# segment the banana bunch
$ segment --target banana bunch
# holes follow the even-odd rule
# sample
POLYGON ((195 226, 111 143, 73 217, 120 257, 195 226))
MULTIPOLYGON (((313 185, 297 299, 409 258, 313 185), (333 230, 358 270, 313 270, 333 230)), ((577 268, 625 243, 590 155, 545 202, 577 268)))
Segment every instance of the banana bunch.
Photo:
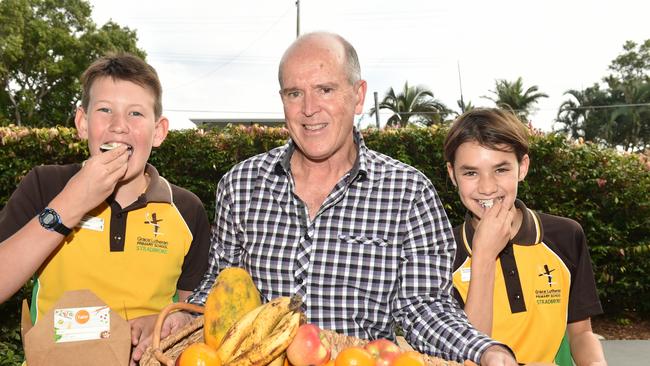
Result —
POLYGON ((302 301, 299 295, 291 297, 279 297, 250 311, 231 326, 224 336, 217 352, 224 366, 266 366, 272 363, 273 366, 281 366, 284 362, 285 351, 293 339, 301 323, 305 322, 304 315, 300 309, 302 301))

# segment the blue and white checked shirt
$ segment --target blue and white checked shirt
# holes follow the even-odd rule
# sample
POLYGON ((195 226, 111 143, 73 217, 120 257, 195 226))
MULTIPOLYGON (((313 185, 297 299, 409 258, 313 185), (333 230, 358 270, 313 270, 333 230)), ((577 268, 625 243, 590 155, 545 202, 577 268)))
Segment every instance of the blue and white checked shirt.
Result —
POLYGON ((230 266, 241 266, 248 271, 265 300, 299 293, 304 298, 307 319, 323 328, 366 339, 387 338, 395 340, 394 325, 400 325, 408 342, 419 351, 451 360, 470 359, 478 363, 482 352, 494 342, 471 327, 462 312, 455 304, 450 291, 452 287, 451 277, 455 248, 453 234, 446 215, 432 184, 421 172, 396 160, 368 149, 359 133, 354 131, 359 154, 352 170, 340 180, 326 199, 312 222, 309 217, 307 208, 295 193, 290 168, 290 159, 295 147, 292 142, 242 162, 225 175, 219 183, 216 196, 217 208, 210 255, 210 267, 202 282, 188 301, 203 304, 220 270, 230 266))

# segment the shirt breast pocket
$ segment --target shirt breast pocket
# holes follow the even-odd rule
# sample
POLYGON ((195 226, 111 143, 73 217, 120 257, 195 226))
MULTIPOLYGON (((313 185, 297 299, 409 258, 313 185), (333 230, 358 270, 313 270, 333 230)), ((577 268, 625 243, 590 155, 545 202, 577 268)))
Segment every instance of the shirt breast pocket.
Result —
POLYGON ((401 251, 399 245, 387 238, 359 235, 340 234, 334 251, 336 255, 335 264, 330 272, 338 282, 337 286, 342 286, 346 288, 345 292, 349 294, 355 293, 361 295, 367 301, 387 302, 389 295, 395 287, 397 282, 401 251))

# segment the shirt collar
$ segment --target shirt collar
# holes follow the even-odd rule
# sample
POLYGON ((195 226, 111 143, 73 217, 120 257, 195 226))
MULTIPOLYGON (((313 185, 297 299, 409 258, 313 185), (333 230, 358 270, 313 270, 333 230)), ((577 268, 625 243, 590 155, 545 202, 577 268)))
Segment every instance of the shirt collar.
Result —
POLYGON ((156 202, 171 203, 172 199, 171 186, 167 180, 160 176, 156 168, 152 164, 147 163, 145 167, 145 174, 148 174, 150 178, 148 186, 144 194, 146 202, 156 202))
MULTIPOLYGON (((527 208, 521 200, 517 199, 515 202, 515 207, 521 211, 523 216, 521 225, 516 235, 511 241, 513 244, 520 245, 534 245, 542 242, 543 234, 543 229, 540 223, 539 217, 537 213, 527 208)), ((471 252, 472 241, 475 231, 474 227, 472 225, 472 216, 471 212, 467 212, 465 216, 465 221, 462 226, 461 234, 464 245, 470 254, 471 252)))
MULTIPOLYGON (((355 127, 353 127, 353 137, 355 144, 357 147, 357 156, 349 175, 349 181, 352 181, 358 177, 356 176, 363 177, 367 176, 368 168, 368 149, 365 144, 363 137, 359 130, 355 127)), ((280 156, 279 160, 275 164, 275 172, 280 175, 284 174, 285 176, 290 170, 291 158, 296 148, 295 142, 290 139, 285 146, 284 151, 280 156)))

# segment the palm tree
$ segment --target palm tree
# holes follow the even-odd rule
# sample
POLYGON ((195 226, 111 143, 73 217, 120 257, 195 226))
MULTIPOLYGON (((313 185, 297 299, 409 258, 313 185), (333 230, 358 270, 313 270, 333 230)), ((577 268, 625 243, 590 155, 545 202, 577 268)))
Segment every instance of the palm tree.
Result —
MULTIPOLYGON (((451 112, 443 103, 434 98, 433 92, 421 86, 409 86, 408 82, 405 82, 403 91, 397 95, 392 87, 388 90, 384 98, 378 106, 378 109, 386 109, 390 110, 394 113, 388 120, 387 125, 394 126, 405 126, 410 123, 429 125, 441 123, 451 112)), ((377 112, 373 106, 370 111, 370 116, 373 116, 377 112)))
POLYGON ((524 91, 523 82, 520 76, 516 81, 510 82, 504 79, 496 80, 496 86, 495 90, 491 90, 495 97, 484 96, 484 98, 491 100, 500 108, 510 109, 524 122, 528 122, 528 115, 532 112, 533 106, 542 98, 547 98, 548 94, 538 92, 538 88, 535 84, 524 91))

